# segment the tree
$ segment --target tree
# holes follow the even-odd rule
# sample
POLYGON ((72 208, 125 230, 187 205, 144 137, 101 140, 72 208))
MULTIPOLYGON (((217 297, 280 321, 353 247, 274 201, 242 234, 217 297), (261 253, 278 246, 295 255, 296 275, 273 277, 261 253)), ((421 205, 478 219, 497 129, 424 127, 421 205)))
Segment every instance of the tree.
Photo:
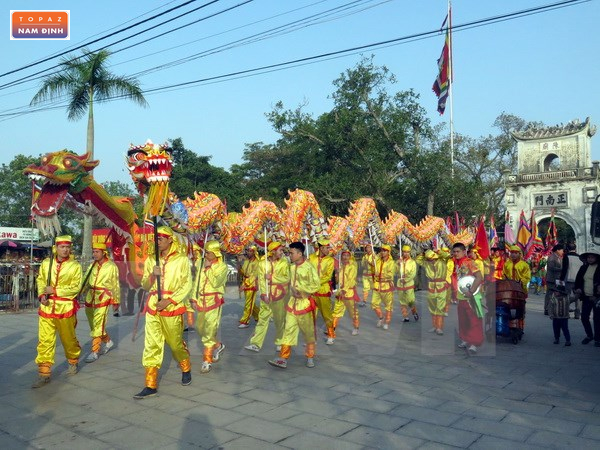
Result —
POLYGON ((0 213, 0 224, 4 226, 17 227, 31 227, 32 186, 31 181, 23 175, 23 170, 30 164, 39 163, 39 157, 34 157, 21 155, 17 155, 8 165, 4 164, 0 167, 0 198, 2 198, 2 210, 0 213))
POLYGON ((246 201, 242 188, 236 177, 224 169, 210 164, 211 156, 200 156, 191 150, 186 149, 181 138, 169 140, 173 151, 173 170, 169 189, 182 200, 188 197, 193 198, 194 192, 208 192, 217 195, 221 200, 226 202, 229 209, 239 211, 246 201))
MULTIPOLYGON (((16 227, 27 228, 31 227, 32 183, 28 178, 23 175, 23 171, 28 165, 39 163, 40 156, 34 157, 21 155, 17 155, 8 165, 4 164, 0 167, 0 196, 3 200, 3 207, 0 216, 0 225, 12 227, 16 227)), ((72 235, 75 242, 80 242, 81 217, 76 212, 63 208, 58 212, 64 233, 72 235)))
POLYGON ((288 189, 300 188, 312 191, 316 196, 325 214, 345 215, 351 202, 360 197, 373 197, 382 216, 399 204, 395 201, 405 168, 403 164, 407 151, 414 149, 421 138, 427 134, 430 125, 418 103, 418 95, 409 89, 392 96, 387 92, 396 80, 385 67, 376 67, 371 58, 365 58, 334 81, 333 109, 315 118, 303 111, 303 104, 294 110, 286 110, 280 101, 267 116, 273 127, 282 136, 275 145, 254 144, 247 147, 243 158, 245 162, 232 168, 248 189, 263 196, 277 196, 280 204, 288 189))
MULTIPOLYGON (((61 60, 61 70, 45 77, 41 87, 31 101, 31 106, 61 98, 64 94, 68 98, 67 113, 68 119, 74 121, 83 117, 87 110, 88 116, 86 151, 94 157, 94 126, 93 113, 94 101, 106 101, 112 98, 119 97, 130 99, 144 107, 148 105, 137 80, 131 77, 116 76, 109 72, 107 65, 107 61, 111 53, 107 50, 101 50, 95 53, 83 48, 81 57, 69 56, 61 60)), ((87 215, 84 219, 84 238, 82 260, 87 263, 91 259, 92 219, 87 215)))

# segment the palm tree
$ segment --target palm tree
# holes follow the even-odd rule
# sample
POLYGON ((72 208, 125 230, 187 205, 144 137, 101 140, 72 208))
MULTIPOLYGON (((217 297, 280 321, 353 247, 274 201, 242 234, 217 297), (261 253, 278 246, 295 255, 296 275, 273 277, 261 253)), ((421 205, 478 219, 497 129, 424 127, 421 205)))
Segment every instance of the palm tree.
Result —
MULTIPOLYGON (((107 60, 112 53, 107 50, 101 50, 97 52, 91 52, 86 49, 82 49, 83 56, 78 57, 70 56, 62 59, 60 64, 63 69, 47 76, 44 80, 40 89, 33 98, 30 104, 35 105, 48 101, 58 99, 64 95, 68 98, 69 102, 67 107, 68 119, 74 121, 83 117, 87 111, 88 115, 87 138, 86 151, 94 157, 94 129, 93 112, 94 100, 101 101, 117 97, 129 98, 144 107, 148 105, 139 86, 139 81, 135 78, 112 75, 107 68, 107 60)), ((84 238, 82 256, 83 262, 87 264, 91 259, 92 227, 92 221, 90 216, 84 216, 84 238)))

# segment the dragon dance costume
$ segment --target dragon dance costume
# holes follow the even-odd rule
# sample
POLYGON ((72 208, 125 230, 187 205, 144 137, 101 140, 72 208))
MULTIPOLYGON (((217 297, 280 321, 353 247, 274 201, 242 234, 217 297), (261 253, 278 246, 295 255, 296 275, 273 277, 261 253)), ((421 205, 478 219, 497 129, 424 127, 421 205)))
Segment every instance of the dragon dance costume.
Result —
POLYGON ((363 291, 363 304, 366 304, 370 293, 373 289, 375 264, 376 256, 372 249, 372 248, 369 244, 367 248, 371 248, 370 253, 365 253, 361 260, 362 281, 363 291))
POLYGON ((415 262, 423 267, 428 281, 428 308, 432 318, 432 328, 429 332, 435 332, 440 335, 443 334, 444 318, 448 285, 446 279, 447 265, 446 261, 440 258, 440 256, 431 250, 427 250, 424 255, 418 255, 415 262))
POLYGON ((255 345, 259 350, 263 345, 271 318, 272 316, 275 327, 275 345, 280 347, 285 329, 286 303, 290 278, 290 266, 287 260, 279 255, 278 258, 273 254, 283 247, 280 242, 271 242, 268 246, 268 250, 270 258, 264 261, 259 264, 259 286, 261 294, 261 301, 258 321, 253 335, 250 341, 250 346, 255 345))
POLYGON ((333 257, 329 255, 329 251, 325 256, 321 256, 322 248, 329 248, 329 240, 322 238, 319 242, 319 251, 310 255, 308 261, 316 269, 320 282, 319 289, 311 295, 313 300, 321 314, 327 328, 327 336, 332 339, 335 335, 333 322, 331 300, 331 282, 335 267, 335 261, 333 257))
POLYGON ((99 261, 94 262, 86 276, 86 284, 82 289, 88 289, 85 299, 85 311, 90 328, 90 335, 92 338, 91 354, 86 360, 87 363, 96 360, 101 348, 101 344, 105 342, 105 353, 113 346, 111 339, 106 331, 106 324, 110 306, 113 305, 114 309, 118 309, 120 302, 120 288, 118 268, 116 264, 108 258, 106 244, 100 243, 96 243, 92 245, 92 249, 103 251, 103 258, 99 261))
POLYGON ((394 278, 396 270, 396 265, 394 261, 390 256, 391 248, 388 244, 381 245, 381 251, 375 263, 374 282, 373 290, 372 307, 378 318, 377 326, 386 329, 388 328, 392 318, 394 291, 394 278), (386 313, 384 317, 381 307, 382 303, 386 313))
POLYGON ((36 281, 38 293, 41 301, 45 299, 39 307, 39 326, 37 352, 35 362, 38 366, 38 382, 31 387, 41 387, 50 380, 51 368, 55 361, 56 333, 58 334, 64 349, 65 355, 70 366, 69 373, 75 375, 81 350, 75 331, 77 320, 76 314, 79 307, 76 297, 79 292, 82 280, 82 271, 81 266, 70 253, 71 236, 57 236, 55 242, 58 254, 45 259, 41 264, 39 273, 36 281), (68 246, 69 250, 66 257, 60 256, 61 246, 68 246), (53 293, 47 293, 50 287, 53 293))
POLYGON ((356 286, 357 282, 358 266, 354 258, 349 251, 342 251, 342 258, 346 253, 350 256, 348 264, 340 263, 339 274, 339 288, 332 314, 333 318, 334 334, 335 338, 335 329, 339 320, 347 309, 352 319, 353 329, 352 335, 358 334, 359 324, 359 318, 358 303, 360 299, 357 293, 356 286))
POLYGON ((307 366, 315 355, 315 310, 316 306, 312 296, 321 286, 319 277, 314 266, 307 261, 303 261, 299 264, 292 264, 290 270, 290 288, 292 294, 286 307, 286 317, 284 334, 281 343, 280 360, 269 362, 280 367, 286 367, 287 361, 291 354, 291 347, 298 345, 298 334, 302 333, 306 344, 305 355, 308 359, 307 366))
POLYGON ((401 306, 401 312, 405 321, 408 321, 409 312, 409 308, 415 320, 418 320, 418 315, 415 303, 415 280, 417 273, 417 264, 410 256, 411 247, 406 245, 401 248, 403 253, 397 264, 397 287, 399 302, 401 306))
POLYGON ((258 281, 257 281, 259 266, 259 261, 256 255, 256 246, 251 246, 247 251, 252 253, 252 256, 245 260, 242 265, 241 270, 242 282, 241 289, 244 293, 245 299, 244 309, 240 321, 240 328, 247 328, 251 316, 258 322, 259 313, 259 309, 256 305, 256 298, 258 287, 258 281))
POLYGON ((221 319, 222 307, 224 300, 225 287, 227 280, 227 266, 223 261, 219 241, 210 241, 205 244, 206 260, 201 267, 201 259, 198 263, 192 296, 190 301, 192 306, 197 312, 196 328, 204 346, 202 372, 205 373, 211 370, 212 363, 218 360, 222 351, 225 347, 218 339, 218 333, 221 319), (209 253, 214 254, 214 259, 209 261, 212 257, 209 253))
MULTIPOLYGON (((158 310, 158 302, 157 279, 153 272, 156 264, 154 257, 148 257, 145 262, 142 280, 142 288, 148 292, 148 297, 145 315, 145 337, 142 363, 146 373, 146 388, 157 389, 157 381, 158 373, 163 361, 165 342, 170 346, 174 359, 178 362, 182 372, 187 373, 191 372, 191 366, 189 352, 183 339, 184 315, 187 310, 185 303, 187 297, 192 287, 192 279, 189 261, 185 255, 179 251, 177 242, 173 241, 166 252, 160 252, 159 266, 161 271, 160 279, 161 295, 163 300, 168 300, 169 304, 163 310, 158 310)), ((173 239, 173 231, 167 227, 158 227, 158 237, 165 239, 173 239)))

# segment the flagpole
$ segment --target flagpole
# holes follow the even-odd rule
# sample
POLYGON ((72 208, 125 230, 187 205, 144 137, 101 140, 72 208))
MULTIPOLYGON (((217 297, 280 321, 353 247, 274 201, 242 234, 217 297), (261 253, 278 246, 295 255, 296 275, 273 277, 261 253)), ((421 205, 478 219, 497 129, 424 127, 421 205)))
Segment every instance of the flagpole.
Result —
MULTIPOLYGON (((450 139, 451 161, 451 178, 454 182, 455 171, 454 173, 454 135, 453 112, 453 70, 452 39, 452 30, 451 7, 451 0, 448 0, 448 24, 449 34, 449 65, 448 90, 450 109, 450 139)), ((452 199, 453 207, 455 202, 454 195, 454 188, 453 191, 453 195, 452 199)))

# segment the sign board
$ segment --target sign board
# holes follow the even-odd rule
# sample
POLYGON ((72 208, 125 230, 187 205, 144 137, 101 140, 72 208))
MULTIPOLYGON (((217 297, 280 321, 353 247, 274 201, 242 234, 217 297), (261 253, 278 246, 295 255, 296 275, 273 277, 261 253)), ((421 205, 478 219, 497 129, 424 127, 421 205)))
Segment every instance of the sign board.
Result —
POLYGON ((546 208, 569 207, 567 192, 551 192, 549 193, 533 193, 533 208, 546 208))
POLYGON ((32 231, 33 233, 33 241, 39 241, 40 237, 39 229, 8 227, 0 227, 0 240, 28 241, 32 241, 32 231))

